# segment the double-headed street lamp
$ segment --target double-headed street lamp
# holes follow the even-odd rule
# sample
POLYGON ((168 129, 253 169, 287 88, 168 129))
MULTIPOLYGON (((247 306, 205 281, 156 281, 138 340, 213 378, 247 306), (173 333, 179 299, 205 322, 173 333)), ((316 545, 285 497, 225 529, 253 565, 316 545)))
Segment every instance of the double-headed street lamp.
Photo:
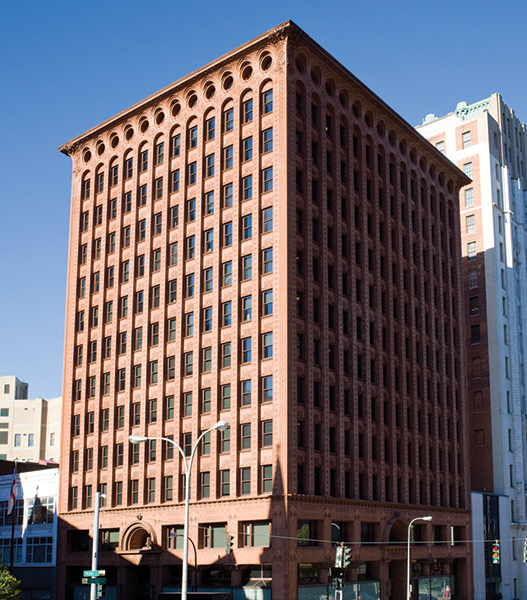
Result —
POLYGON ((184 451, 174 440, 162 437, 151 437, 136 435, 130 435, 128 439, 132 443, 144 442, 150 440, 161 440, 171 444, 177 448, 182 457, 185 470, 185 503, 183 544, 182 587, 181 600, 187 600, 188 578, 188 546, 189 510, 191 469, 196 450, 203 437, 208 433, 215 430, 224 431, 229 427, 229 423, 225 421, 219 421, 199 436, 192 449, 189 462, 184 451))
POLYGON ((410 558, 410 532, 412 524, 417 521, 431 521, 433 517, 431 516, 425 516, 423 517, 417 517, 410 521, 408 525, 407 546, 407 600, 411 600, 412 588, 411 582, 411 578, 410 565, 411 565, 410 558))

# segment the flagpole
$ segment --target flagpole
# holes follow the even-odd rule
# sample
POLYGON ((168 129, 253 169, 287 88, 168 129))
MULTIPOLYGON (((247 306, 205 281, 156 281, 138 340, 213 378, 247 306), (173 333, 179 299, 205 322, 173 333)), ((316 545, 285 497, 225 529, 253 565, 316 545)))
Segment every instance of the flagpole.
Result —
MULTIPOLYGON (((16 494, 13 500, 13 507, 11 512, 12 516, 11 537, 11 543, 10 566, 10 574, 13 570, 14 558, 14 542, 15 524, 15 520, 17 515, 16 504, 16 494)), ((14 481, 16 481, 16 461, 15 459, 14 474, 14 481)))

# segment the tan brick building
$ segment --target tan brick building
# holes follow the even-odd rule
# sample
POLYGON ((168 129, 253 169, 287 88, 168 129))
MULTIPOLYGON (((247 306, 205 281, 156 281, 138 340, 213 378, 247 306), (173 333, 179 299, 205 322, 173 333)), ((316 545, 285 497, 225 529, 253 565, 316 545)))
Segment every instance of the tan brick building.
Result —
POLYGON ((216 433, 201 445, 191 479, 190 537, 196 544, 200 588, 233 589, 236 598, 292 599, 325 593, 338 539, 354 547, 348 583, 384 600, 405 598, 407 524, 415 517, 431 514, 433 521, 414 527, 413 571, 423 585, 452 586, 463 599, 471 596, 470 527, 464 346, 457 191, 468 179, 375 95, 290 21, 216 60, 60 148, 73 159, 72 207, 66 333, 60 539, 62 546, 59 587, 71 599, 90 560, 86 540, 92 524, 95 491, 108 495, 101 513, 101 567, 106 568, 109 590, 119 598, 153 598, 180 585, 182 550, 173 547, 183 523, 182 462, 158 440, 133 447, 127 436, 171 437, 188 451, 200 433, 222 418, 231 424, 225 434, 216 433), (234 536, 232 553, 224 552, 228 534, 234 536))

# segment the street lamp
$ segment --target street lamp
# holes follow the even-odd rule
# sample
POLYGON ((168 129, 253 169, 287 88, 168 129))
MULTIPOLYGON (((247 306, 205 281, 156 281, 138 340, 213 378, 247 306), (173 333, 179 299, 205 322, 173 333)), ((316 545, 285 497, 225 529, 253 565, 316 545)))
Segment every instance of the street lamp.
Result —
POLYGON ((182 576, 182 587, 181 600, 187 600, 188 578, 188 543, 189 511, 190 489, 190 477, 193 460, 199 443, 206 434, 214 430, 225 431, 229 426, 228 421, 217 421, 212 427, 205 431, 199 436, 194 445, 188 463, 183 449, 172 439, 161 437, 150 437, 138 435, 130 435, 128 439, 133 444, 150 440, 161 440, 171 444, 177 448, 182 457, 185 470, 185 498, 183 555, 182 576))
POLYGON ((431 521, 433 517, 431 516, 427 516, 423 517, 417 517, 410 521, 408 525, 407 546, 407 600, 411 600, 412 587, 411 583, 410 562, 410 530, 413 523, 417 521, 431 521))

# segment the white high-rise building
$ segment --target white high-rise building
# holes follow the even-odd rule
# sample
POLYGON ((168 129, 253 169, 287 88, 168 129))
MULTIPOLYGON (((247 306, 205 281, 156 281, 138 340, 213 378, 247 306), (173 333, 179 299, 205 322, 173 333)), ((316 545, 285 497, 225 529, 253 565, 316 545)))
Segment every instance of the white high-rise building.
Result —
POLYGON ((526 128, 497 93, 471 106, 464 102, 458 104, 456 111, 440 118, 430 114, 417 130, 471 177, 473 182, 460 190, 460 205, 466 322, 468 395, 469 399, 473 522, 475 600, 491 599, 501 593, 504 600, 527 597, 527 566, 523 561, 527 529, 526 496, 527 485, 526 396, 525 366, 527 354, 527 213, 526 128), (491 547, 495 540, 500 540, 500 564, 492 564, 491 547))
POLYGON ((21 382, 16 376, 0 376, 0 460, 13 460, 39 462, 41 460, 58 461, 60 456, 60 438, 62 397, 58 397, 49 400, 38 397, 33 399, 28 399, 28 384, 21 382))

